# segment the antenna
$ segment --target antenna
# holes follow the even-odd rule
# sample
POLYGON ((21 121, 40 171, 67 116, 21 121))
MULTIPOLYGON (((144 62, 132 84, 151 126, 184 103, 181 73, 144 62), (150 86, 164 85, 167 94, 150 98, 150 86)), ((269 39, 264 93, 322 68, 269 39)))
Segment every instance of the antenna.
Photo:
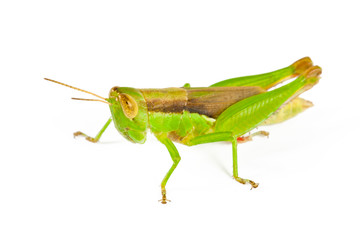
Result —
POLYGON ((70 98, 74 100, 90 101, 96 101, 105 103, 109 105, 111 105, 111 103, 109 103, 109 102, 97 99, 91 99, 77 98, 70 98))
MULTIPOLYGON (((104 98, 98 95, 88 91, 75 87, 59 82, 51 79, 45 78, 44 79, 48 81, 49 81, 65 86, 79 91, 90 94, 94 96, 104 100, 105 102, 106 100, 106 98, 104 98)), ((81 99, 77 99, 75 100, 79 100, 81 99)))

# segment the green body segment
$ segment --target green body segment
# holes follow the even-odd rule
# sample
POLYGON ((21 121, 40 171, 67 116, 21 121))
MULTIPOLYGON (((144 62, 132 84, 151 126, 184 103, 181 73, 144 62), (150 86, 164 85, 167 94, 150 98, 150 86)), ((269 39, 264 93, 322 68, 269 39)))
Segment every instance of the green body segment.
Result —
POLYGON ((181 113, 171 113, 153 112, 149 112, 149 125, 152 132, 156 134, 161 133, 167 133, 167 137, 173 141, 185 144, 190 139, 195 137, 213 132, 215 120, 206 116, 195 113, 189 113, 188 111, 184 111, 181 113))

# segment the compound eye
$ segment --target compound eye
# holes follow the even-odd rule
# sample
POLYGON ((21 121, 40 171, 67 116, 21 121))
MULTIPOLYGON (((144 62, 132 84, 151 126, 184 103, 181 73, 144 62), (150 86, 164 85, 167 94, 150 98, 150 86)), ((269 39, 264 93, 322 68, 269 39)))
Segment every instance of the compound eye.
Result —
POLYGON ((127 118, 132 119, 137 116, 138 110, 138 106, 134 98, 127 94, 123 93, 119 95, 118 100, 120 103, 124 113, 127 118))

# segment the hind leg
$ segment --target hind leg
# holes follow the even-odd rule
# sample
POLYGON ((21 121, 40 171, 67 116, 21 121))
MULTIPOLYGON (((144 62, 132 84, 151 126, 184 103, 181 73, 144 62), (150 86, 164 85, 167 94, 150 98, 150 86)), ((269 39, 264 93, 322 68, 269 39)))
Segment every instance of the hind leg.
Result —
POLYGON ((211 87, 238 86, 258 86, 263 88, 267 90, 268 89, 286 80, 290 79, 299 75, 312 66, 314 65, 309 57, 305 57, 295 62, 289 66, 275 71, 263 74, 248 76, 234 78, 222 81, 211 85, 211 87))

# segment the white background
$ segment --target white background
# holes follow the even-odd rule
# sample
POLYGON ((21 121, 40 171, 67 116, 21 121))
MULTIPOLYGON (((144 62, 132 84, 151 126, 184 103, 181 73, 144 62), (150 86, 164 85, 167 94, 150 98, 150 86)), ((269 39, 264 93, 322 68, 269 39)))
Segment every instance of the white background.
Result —
POLYGON ((35 1, 1 1, 0 8, 1 35, 0 40, 1 117, 0 186, 0 239, 212 239, 359 239, 359 116, 359 8, 354 1, 210 1, 35 1), (44 77, 52 78, 96 93, 106 97, 112 85, 146 88, 176 87, 188 82, 195 86, 205 86, 229 78, 266 72, 285 67, 303 56, 309 56, 324 69, 318 85, 302 96, 314 102, 314 107, 286 123, 262 129, 270 132, 270 139, 259 138, 252 142, 239 146, 239 175, 260 182, 259 188, 249 191, 250 187, 241 185, 232 179, 231 144, 219 143, 188 147, 176 144, 183 159, 167 184, 169 204, 163 205, 157 202, 160 197, 160 182, 172 163, 167 151, 150 133, 144 145, 132 144, 121 137, 111 124, 98 145, 80 139, 73 139, 72 132, 79 130, 94 136, 110 116, 108 107, 101 103, 71 101, 71 97, 90 97, 85 94, 45 81, 44 77))

